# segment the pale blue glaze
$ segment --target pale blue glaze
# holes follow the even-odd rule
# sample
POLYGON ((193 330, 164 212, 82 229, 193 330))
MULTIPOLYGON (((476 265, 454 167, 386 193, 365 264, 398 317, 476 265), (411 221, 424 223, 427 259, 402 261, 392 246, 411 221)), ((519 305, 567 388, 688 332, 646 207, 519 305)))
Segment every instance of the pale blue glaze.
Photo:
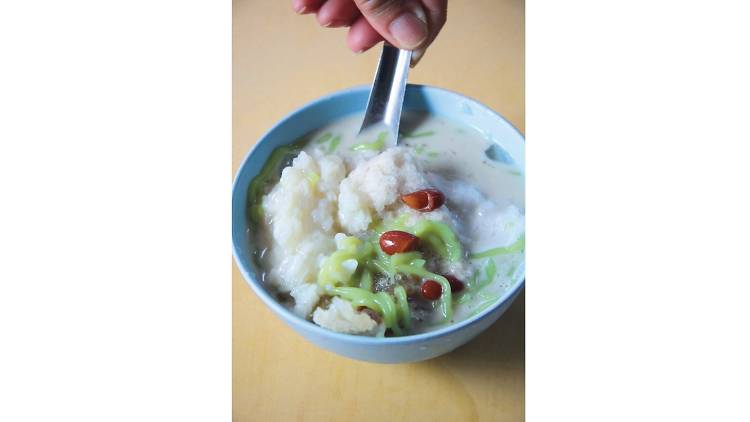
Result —
MULTIPOLYGON (((252 289, 268 307, 288 325, 317 346, 350 358, 383 363, 399 363, 426 360, 446 353, 464 344, 493 324, 510 305, 523 287, 525 274, 520 274, 518 281, 492 306, 471 318, 435 331, 406 337, 378 338, 365 337, 336 333, 322 328, 293 314, 276 301, 259 281, 258 270, 253 262, 246 215, 247 187, 275 148, 294 141, 309 132, 337 119, 356 112, 364 112, 370 87, 362 86, 334 93, 307 104, 288 115, 262 136, 238 170, 232 192, 232 229, 233 253, 238 267, 252 289)), ((481 130, 498 144, 521 173, 525 172, 524 137, 502 117, 483 105, 462 95, 439 88, 417 85, 408 85, 403 111, 425 111, 457 120, 481 130)))

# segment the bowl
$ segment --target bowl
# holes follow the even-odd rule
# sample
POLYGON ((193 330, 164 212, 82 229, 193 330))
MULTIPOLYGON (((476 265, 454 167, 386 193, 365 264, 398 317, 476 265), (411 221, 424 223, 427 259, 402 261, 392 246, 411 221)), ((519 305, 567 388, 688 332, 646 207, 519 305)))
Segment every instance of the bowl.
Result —
MULTIPOLYGON (((496 303, 471 318, 430 332, 401 337, 376 338, 351 335, 330 331, 295 315, 278 302, 261 282, 253 259, 246 214, 247 192, 250 182, 258 173, 274 149, 285 144, 291 143, 309 132, 346 115, 364 112, 369 92, 369 86, 361 86, 333 93, 313 101, 287 115, 258 140, 241 165, 235 179, 232 195, 232 234, 234 258, 242 274, 252 289, 265 304, 292 329, 317 346, 343 356, 359 360, 383 363, 400 363, 420 361, 436 357, 449 352, 464 344, 492 325, 508 308, 522 289, 525 281, 524 272, 496 303)), ((406 90, 404 111, 423 111, 450 118, 479 129, 506 152, 520 170, 524 173, 524 138, 507 120, 475 100, 441 88, 409 84, 406 90)))

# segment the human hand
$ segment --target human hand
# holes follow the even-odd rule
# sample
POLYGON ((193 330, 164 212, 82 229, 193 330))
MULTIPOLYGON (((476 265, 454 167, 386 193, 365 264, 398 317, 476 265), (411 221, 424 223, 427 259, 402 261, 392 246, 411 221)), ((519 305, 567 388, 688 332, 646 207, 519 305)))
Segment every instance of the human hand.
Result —
POLYGON ((359 53, 365 51, 384 40, 399 48, 413 50, 412 65, 416 64, 422 57, 426 49, 433 41, 445 23, 447 12, 447 0, 292 0, 292 6, 297 13, 306 14, 315 13, 319 24, 325 27, 349 27, 347 38, 348 47, 353 51, 359 53))

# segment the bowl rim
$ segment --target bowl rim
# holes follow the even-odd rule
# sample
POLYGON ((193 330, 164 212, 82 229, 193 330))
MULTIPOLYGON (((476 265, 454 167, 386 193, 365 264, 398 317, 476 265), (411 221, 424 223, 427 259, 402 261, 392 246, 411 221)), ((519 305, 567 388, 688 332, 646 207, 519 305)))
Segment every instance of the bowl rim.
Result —
MULTIPOLYGON (((525 286, 525 268, 524 278, 509 289, 490 306, 478 313, 466 319, 435 330, 417 334, 397 337, 373 337, 335 332, 319 326, 313 322, 298 316, 278 302, 265 288, 242 262, 238 246, 233 234, 232 239, 232 252, 235 264, 247 283, 258 297, 276 314, 288 323, 299 327, 304 330, 309 330, 321 336, 345 342, 365 345, 408 344, 445 337, 467 327, 477 324, 517 295, 525 286)), ((341 96, 369 89, 369 85, 359 85, 354 87, 338 90, 308 102, 288 113, 280 119, 258 139, 242 161, 238 168, 233 181, 232 190, 232 201, 237 194, 239 177, 248 162, 260 145, 269 135, 293 116, 307 109, 341 96)), ((470 103, 496 118, 511 128, 524 144, 525 139, 522 133, 511 123, 497 112, 475 99, 448 89, 427 85, 410 83, 406 88, 428 91, 436 91, 455 96, 470 103)), ((235 216, 233 211, 232 216, 232 232, 234 232, 235 216)))

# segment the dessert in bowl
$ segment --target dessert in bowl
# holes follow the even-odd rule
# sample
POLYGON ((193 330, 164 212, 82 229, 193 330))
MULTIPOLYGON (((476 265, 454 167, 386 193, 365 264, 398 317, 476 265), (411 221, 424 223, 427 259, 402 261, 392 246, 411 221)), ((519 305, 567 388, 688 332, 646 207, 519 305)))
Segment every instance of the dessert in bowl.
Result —
POLYGON ((469 340, 494 322, 518 294, 524 283, 524 167, 523 138, 505 119, 475 101, 439 88, 411 85, 407 89, 398 147, 387 148, 384 133, 373 134, 369 140, 355 137, 368 94, 366 87, 339 92, 312 102, 283 119, 258 142, 238 171, 233 193, 233 237, 235 258, 241 271, 259 297, 293 329, 320 346, 351 358, 380 362, 403 362, 427 359, 448 352, 469 340))

